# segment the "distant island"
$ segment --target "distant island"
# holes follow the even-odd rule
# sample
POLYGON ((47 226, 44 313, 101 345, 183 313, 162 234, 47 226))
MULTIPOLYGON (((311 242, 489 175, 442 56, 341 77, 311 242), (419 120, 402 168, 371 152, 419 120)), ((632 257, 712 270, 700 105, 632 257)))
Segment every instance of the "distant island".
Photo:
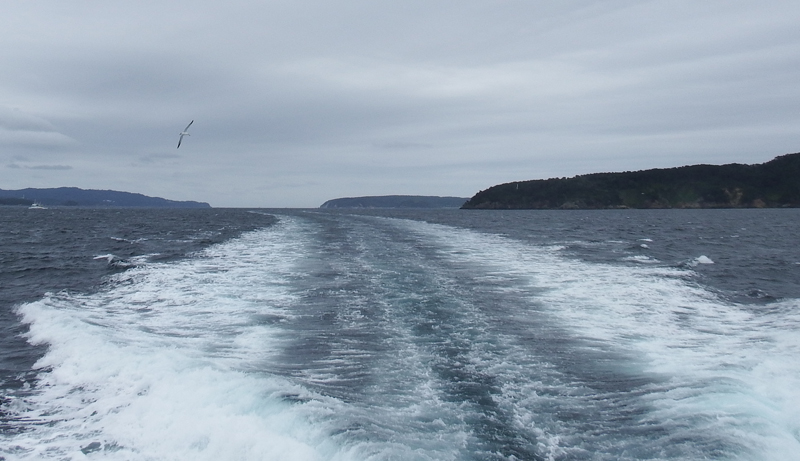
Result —
POLYGON ((327 201, 320 206, 320 208, 459 208, 468 200, 468 198, 429 196, 393 195, 386 196, 371 196, 359 197, 339 198, 327 201))
POLYGON ((618 173, 598 173, 565 178, 522 181, 497 185, 479 192, 463 205, 462 209, 565 209, 662 208, 733 208, 800 207, 800 153, 781 155, 763 164, 698 165, 618 173))
POLYGON ((62 187, 60 188, 46 188, 42 189, 30 188, 18 190, 6 190, 0 189, 0 205, 13 206, 31 206, 34 202, 46 206, 113 207, 176 208, 210 208, 209 203, 190 201, 175 201, 157 197, 151 197, 136 193, 123 192, 110 190, 86 190, 74 187, 62 187))

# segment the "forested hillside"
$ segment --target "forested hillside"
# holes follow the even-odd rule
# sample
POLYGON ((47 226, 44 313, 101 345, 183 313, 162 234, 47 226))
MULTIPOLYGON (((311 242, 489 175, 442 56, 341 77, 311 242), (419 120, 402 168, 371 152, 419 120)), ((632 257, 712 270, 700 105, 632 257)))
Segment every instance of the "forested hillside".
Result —
POLYGON ((525 181, 501 184, 482 191, 473 196, 462 208, 483 209, 592 209, 615 208, 736 208, 759 207, 800 207, 800 153, 780 156, 764 164, 748 165, 741 164, 713 165, 696 165, 665 169, 655 169, 633 172, 588 174, 575 177, 525 181))

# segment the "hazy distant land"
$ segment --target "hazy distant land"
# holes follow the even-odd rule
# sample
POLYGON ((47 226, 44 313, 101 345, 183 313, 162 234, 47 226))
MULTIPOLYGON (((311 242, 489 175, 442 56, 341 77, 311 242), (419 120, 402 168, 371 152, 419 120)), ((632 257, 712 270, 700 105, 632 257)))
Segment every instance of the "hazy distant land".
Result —
POLYGON ((175 201, 157 197, 151 197, 136 193, 123 192, 110 190, 88 190, 72 187, 38 189, 32 188, 17 190, 0 190, 0 205, 30 205, 35 202, 47 206, 117 207, 180 208, 210 208, 209 203, 192 201, 175 201))
MULTIPOLYGON (((763 164, 692 165, 674 168, 615 173, 597 173, 572 177, 522 181, 500 184, 479 192, 471 198, 409 195, 365 196, 339 198, 326 201, 319 208, 452 208, 475 209, 599 209, 632 208, 733 208, 800 207, 800 153, 781 155, 763 164)), ((177 201, 135 193, 107 190, 86 190, 74 187, 40 189, 0 190, 0 206, 31 206, 34 202, 47 206, 185 208, 210 208, 209 203, 192 201, 177 201)))
POLYGON ((387 196, 372 196, 339 198, 327 201, 320 206, 320 208, 460 208, 469 198, 451 197, 427 196, 395 195, 389 195, 387 196))
POLYGON ((466 209, 598 209, 621 208, 733 208, 800 207, 800 153, 782 155, 763 164, 696 165, 665 169, 654 169, 634 172, 589 174, 574 177, 524 181, 501 184, 479 192, 462 206, 466 209))

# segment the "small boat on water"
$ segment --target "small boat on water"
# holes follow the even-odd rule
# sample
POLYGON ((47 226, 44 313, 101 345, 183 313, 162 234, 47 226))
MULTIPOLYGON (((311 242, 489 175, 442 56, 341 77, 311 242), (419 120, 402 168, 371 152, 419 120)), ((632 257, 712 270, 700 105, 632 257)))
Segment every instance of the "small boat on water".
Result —
POLYGON ((48 209, 40 203, 39 202, 35 202, 29 206, 29 209, 48 209))

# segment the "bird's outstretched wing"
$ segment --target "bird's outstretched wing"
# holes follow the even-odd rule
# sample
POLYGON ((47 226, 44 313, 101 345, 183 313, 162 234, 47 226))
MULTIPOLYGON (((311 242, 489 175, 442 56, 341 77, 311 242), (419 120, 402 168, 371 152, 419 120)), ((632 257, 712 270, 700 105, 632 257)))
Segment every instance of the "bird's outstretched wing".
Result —
POLYGON ((182 139, 184 136, 189 134, 188 131, 189 127, 193 124, 194 120, 192 120, 180 134, 179 132, 179 141, 177 147, 178 148, 180 147, 182 140, 182 139))

